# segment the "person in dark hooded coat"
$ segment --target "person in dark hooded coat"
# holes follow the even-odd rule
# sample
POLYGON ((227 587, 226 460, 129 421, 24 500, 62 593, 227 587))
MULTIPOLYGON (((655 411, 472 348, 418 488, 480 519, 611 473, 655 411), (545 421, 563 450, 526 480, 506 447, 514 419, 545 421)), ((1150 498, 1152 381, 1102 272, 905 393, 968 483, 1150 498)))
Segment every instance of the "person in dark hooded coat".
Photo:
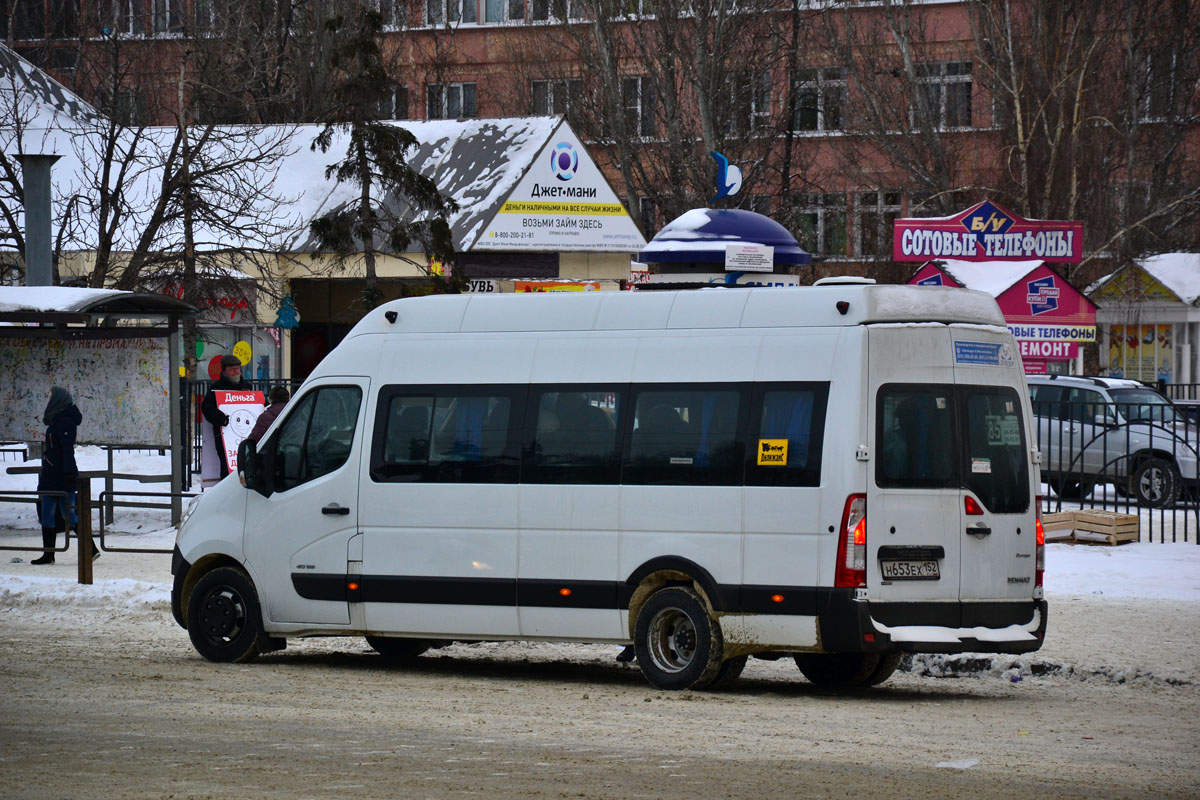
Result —
POLYGON ((43 416, 43 422, 47 425, 41 468, 37 487, 38 491, 66 492, 66 499, 61 495, 45 495, 40 498, 40 514, 42 529, 43 547, 48 548, 42 557, 32 560, 31 564, 53 564, 55 560, 53 549, 60 518, 64 529, 73 528, 78 524, 75 500, 78 477, 78 470, 74 454, 78 426, 82 421, 82 415, 68 391, 61 387, 53 386, 43 416))

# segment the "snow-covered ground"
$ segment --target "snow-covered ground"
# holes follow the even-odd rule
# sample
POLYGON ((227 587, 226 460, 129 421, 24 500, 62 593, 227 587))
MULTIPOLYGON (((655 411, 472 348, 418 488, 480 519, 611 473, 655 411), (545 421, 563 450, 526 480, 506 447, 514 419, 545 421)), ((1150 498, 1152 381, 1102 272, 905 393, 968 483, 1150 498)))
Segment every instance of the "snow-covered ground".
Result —
MULTIPOLYGON (((1200 546, 1186 543, 1135 543, 1113 546, 1057 544, 1047 545, 1046 593, 1050 603, 1050 629, 1044 649, 1024 657, 919 656, 905 668, 925 675, 974 674, 1013 680, 1023 675, 1052 675, 1119 682, 1141 679, 1177 684, 1200 682, 1200 669, 1187 654, 1195 648, 1192 621, 1200 610, 1200 546), (1131 636, 1142 637, 1145 641, 1121 641, 1131 636)), ((62 625, 94 623, 96 612, 114 624, 161 622, 162 636, 179 637, 186 648, 185 635, 169 622, 170 556, 106 553, 95 565, 95 582, 87 587, 76 583, 75 546, 52 566, 34 566, 28 563, 37 553, 0 551, 0 613, 19 607, 26 613, 39 613, 62 625), (87 616, 72 613, 81 609, 93 609, 87 616)), ((107 546, 171 549, 175 534, 166 511, 117 509, 114 523, 107 527, 107 546)), ((610 659, 612 648, 578 645, 511 643, 473 646, 480 657, 503 657, 509 648, 523 659, 610 659)), ((0 503, 0 545, 38 545, 38 525, 31 503, 0 503)), ((118 453, 116 471, 156 475, 170 471, 166 456, 118 453)), ((36 488, 36 475, 12 476, 3 471, 18 462, 0 462, 0 492, 36 488)), ((107 456, 97 448, 80 448, 77 455, 81 468, 103 468, 107 456)), ((134 491, 166 490, 166 485, 119 481, 116 487, 134 491)), ((94 493, 102 491, 101 481, 94 481, 94 493)))

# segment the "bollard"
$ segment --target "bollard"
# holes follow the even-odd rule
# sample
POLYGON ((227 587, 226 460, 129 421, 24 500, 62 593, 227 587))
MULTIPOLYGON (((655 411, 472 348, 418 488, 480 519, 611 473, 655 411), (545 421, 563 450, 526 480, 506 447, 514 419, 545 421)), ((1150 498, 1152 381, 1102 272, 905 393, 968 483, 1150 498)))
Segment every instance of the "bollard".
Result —
POLYGON ((80 477, 78 483, 76 497, 78 519, 77 534, 79 540, 78 557, 78 584, 89 585, 93 584, 93 557, 95 545, 92 536, 91 522, 92 504, 90 489, 90 478, 80 477))

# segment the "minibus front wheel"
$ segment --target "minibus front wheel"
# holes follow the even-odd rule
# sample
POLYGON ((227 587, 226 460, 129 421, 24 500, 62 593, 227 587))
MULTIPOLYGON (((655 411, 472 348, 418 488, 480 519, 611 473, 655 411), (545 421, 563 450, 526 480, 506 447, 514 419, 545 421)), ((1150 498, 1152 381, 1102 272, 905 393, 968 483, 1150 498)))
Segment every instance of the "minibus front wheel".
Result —
POLYGON ((188 633, 197 651, 208 660, 216 662, 245 662, 253 659, 261 653, 260 641, 263 637, 260 606, 255 589, 248 575, 238 567, 224 566, 211 570, 198 579, 193 588, 188 605, 188 633))
POLYGON ((648 681, 658 689, 673 690, 710 688, 722 675, 724 645, 719 626, 709 613, 702 599, 693 589, 681 586, 671 586, 657 591, 646 600, 638 614, 634 632, 634 643, 638 663, 648 681))

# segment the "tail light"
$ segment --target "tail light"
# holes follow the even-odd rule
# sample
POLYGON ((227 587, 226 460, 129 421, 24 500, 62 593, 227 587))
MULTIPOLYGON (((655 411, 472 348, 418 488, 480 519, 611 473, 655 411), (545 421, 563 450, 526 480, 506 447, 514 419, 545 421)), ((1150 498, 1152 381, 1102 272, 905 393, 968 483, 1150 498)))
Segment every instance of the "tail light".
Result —
POLYGON ((1036 547, 1035 566, 1035 586, 1042 587, 1045 564, 1045 533, 1042 521, 1041 497, 1037 495, 1035 509, 1035 543, 1036 547))
POLYGON ((834 585, 838 587, 866 587, 866 497, 863 493, 847 497, 841 522, 841 531, 838 542, 837 560, 834 585))

